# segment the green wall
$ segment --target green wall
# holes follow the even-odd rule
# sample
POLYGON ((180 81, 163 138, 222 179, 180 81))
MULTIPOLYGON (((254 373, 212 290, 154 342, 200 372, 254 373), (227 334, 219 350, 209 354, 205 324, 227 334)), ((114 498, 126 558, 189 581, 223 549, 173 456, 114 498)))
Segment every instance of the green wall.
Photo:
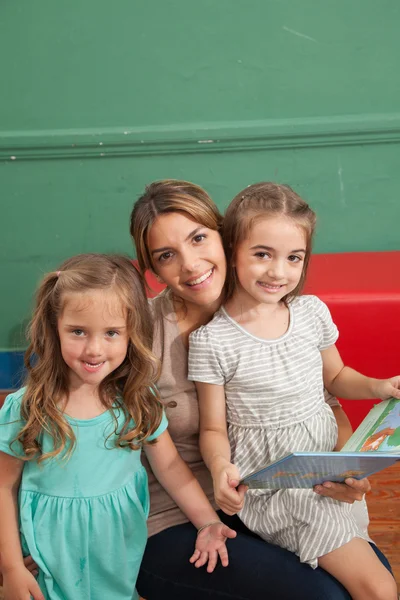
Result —
POLYGON ((42 274, 68 256, 83 251, 131 251, 127 222, 133 202, 148 181, 167 177, 190 179, 204 186, 223 210, 237 191, 255 181, 270 179, 290 184, 308 199, 320 217, 316 252, 328 252, 400 249, 400 108, 399 33, 400 4, 395 0, 201 0, 192 3, 182 0, 118 0, 112 4, 103 0, 70 0, 67 4, 52 0, 3 2, 0 9, 0 54, 2 58, 0 105, 0 191, 1 207, 0 274, 2 285, 0 325, 0 347, 3 351, 24 347, 22 327, 30 312, 32 293, 42 274))

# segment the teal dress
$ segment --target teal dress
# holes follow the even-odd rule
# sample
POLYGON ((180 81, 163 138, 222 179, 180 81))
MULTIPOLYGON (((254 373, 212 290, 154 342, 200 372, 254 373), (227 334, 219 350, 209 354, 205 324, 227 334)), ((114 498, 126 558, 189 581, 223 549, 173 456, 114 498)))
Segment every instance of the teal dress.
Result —
MULTIPOLYGON (((77 442, 71 458, 66 460, 59 456, 39 464, 35 461, 25 462, 19 496, 20 532, 23 555, 31 554, 39 567, 38 583, 46 600, 137 600, 135 585, 147 537, 146 521, 149 509, 149 496, 146 472, 141 463, 140 451, 115 447, 115 422, 111 410, 92 419, 80 421, 66 416, 75 434, 77 442)), ((15 443, 10 448, 10 444, 21 428, 20 409, 24 388, 7 397, 0 413, 0 451, 16 456, 22 456, 22 448, 15 443)), ((166 415, 151 439, 157 438, 167 427, 166 415)), ((42 445, 45 452, 52 448, 52 440, 44 433, 42 445)), ((120 426, 123 422, 121 410, 113 409, 120 426)))

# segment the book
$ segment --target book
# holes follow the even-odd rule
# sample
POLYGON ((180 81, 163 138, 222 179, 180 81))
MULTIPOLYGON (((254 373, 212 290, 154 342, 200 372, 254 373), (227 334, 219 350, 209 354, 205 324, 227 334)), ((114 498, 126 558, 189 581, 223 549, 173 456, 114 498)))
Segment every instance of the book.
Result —
POLYGON ((392 398, 374 406, 342 449, 338 452, 291 452, 274 461, 267 464, 261 469, 247 475, 240 481, 251 489, 266 489, 275 490, 287 488, 310 488, 325 481, 342 482, 347 478, 361 479, 386 468, 400 461, 400 400, 392 398))

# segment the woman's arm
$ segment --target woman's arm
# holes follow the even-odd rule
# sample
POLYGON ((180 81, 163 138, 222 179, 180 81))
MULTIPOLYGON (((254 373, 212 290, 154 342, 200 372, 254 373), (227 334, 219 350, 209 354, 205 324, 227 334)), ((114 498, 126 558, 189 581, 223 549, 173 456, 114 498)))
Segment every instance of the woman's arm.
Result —
POLYGON ((344 365, 340 355, 335 345, 333 345, 321 352, 323 364, 323 374, 324 384, 326 388, 332 395, 349 399, 373 399, 375 398, 386 399, 392 396, 400 399, 400 376, 393 377, 389 379, 384 380, 367 377, 344 365))
POLYGON ((246 486, 239 486, 241 475, 236 466, 231 463, 231 453, 227 430, 225 395, 224 387, 219 385, 196 382, 196 386, 200 411, 200 448, 204 461, 209 469, 213 478, 215 499, 218 505, 225 512, 230 515, 237 513, 243 506, 244 497, 246 486))
POLYGON ((228 565, 228 557, 225 544, 226 538, 234 538, 237 534, 228 527, 222 524, 217 514, 209 502, 200 485, 189 468, 179 455, 168 432, 164 431, 157 439, 155 444, 145 446, 145 452, 155 476, 171 497, 199 531, 195 551, 190 560, 198 567, 202 566, 208 561, 208 571, 213 572, 219 555, 223 566, 228 565))
POLYGON ((344 445, 352 435, 353 431, 351 424, 348 417, 342 407, 338 405, 335 405, 331 407, 335 417, 337 423, 338 429, 338 437, 336 445, 334 449, 335 451, 339 451, 344 445))
POLYGON ((45 600, 35 579, 25 566, 23 558, 19 535, 18 516, 18 491, 22 474, 23 462, 19 459, 4 453, 0 451, 0 544, 1 566, 3 574, 4 596, 6 600, 20 600, 27 598, 29 593, 36 600, 45 600))

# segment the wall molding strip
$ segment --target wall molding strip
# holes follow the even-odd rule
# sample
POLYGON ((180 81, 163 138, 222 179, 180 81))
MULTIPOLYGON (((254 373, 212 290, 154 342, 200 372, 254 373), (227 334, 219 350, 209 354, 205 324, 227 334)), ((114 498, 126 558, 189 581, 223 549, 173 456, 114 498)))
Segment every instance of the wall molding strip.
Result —
POLYGON ((179 125, 136 127, 118 127, 91 129, 44 130, 36 131, 0 131, 0 161, 10 161, 61 158, 79 158, 181 154, 192 153, 304 148, 391 143, 400 143, 400 113, 384 114, 346 115, 341 116, 228 122, 198 123, 186 123, 179 125))

